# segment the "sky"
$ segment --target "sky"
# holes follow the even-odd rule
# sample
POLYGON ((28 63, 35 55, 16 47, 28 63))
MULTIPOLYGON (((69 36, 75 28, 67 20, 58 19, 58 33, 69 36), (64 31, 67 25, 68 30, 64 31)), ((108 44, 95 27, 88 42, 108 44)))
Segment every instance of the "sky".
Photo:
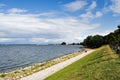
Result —
POLYGON ((65 42, 69 43, 76 42, 80 42, 84 40, 88 35, 97 35, 95 34, 105 35, 115 30, 120 23, 120 0, 0 0, 0 43, 3 44, 49 44, 65 42))

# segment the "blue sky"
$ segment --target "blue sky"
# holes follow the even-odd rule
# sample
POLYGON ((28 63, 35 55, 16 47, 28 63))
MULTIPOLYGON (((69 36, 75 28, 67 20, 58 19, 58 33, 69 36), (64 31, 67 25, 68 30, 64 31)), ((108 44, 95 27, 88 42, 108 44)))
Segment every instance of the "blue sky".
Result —
POLYGON ((43 44, 56 43, 60 43, 64 41, 68 43, 76 42, 80 42, 89 35, 94 35, 96 34, 105 35, 115 30, 120 23, 120 0, 0 0, 0 43, 5 44, 3 43, 10 44, 43 44))

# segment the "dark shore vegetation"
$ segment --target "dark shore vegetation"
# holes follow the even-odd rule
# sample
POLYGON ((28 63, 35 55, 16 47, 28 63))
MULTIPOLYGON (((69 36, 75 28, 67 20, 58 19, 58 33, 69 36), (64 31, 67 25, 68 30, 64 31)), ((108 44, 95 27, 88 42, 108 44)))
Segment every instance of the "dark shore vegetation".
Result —
POLYGON ((117 29, 113 32, 112 32, 107 35, 103 36, 99 35, 89 36, 85 39, 84 39, 83 43, 80 43, 86 47, 93 48, 97 48, 103 45, 107 45, 105 44, 111 45, 109 46, 117 52, 115 53, 120 53, 120 25, 116 26, 119 28, 117 29))
POLYGON ((115 54, 115 52, 107 45, 108 46, 103 46, 97 49, 92 53, 79 60, 65 68, 52 75, 45 79, 46 80, 119 80, 120 78, 120 59, 119 54, 115 54))

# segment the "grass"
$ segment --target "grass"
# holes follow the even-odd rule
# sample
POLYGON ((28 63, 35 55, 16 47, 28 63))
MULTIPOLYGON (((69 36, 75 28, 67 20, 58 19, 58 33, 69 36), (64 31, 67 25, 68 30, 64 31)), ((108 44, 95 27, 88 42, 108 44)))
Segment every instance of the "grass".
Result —
POLYGON ((34 65, 23 68, 17 69, 16 70, 4 73, 1 73, 0 76, 0 80, 20 80, 20 78, 30 75, 36 72, 40 71, 49 67, 56 64, 64 61, 76 56, 81 54, 81 52, 74 52, 76 53, 69 54, 55 59, 40 63, 34 64, 34 65))
POLYGON ((50 76, 45 79, 46 80, 120 80, 120 59, 119 55, 114 53, 108 45, 106 46, 104 46, 98 49, 97 49, 92 53, 79 60, 65 68, 50 76))

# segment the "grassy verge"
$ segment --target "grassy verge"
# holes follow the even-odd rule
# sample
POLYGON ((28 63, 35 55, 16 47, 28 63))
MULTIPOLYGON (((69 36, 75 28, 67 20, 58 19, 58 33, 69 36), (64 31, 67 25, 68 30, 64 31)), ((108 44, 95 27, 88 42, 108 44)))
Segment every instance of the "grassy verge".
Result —
POLYGON ((0 80, 20 80, 20 78, 27 76, 39 71, 49 67, 56 64, 64 61, 76 56, 81 54, 81 52, 74 52, 76 53, 69 54, 55 59, 41 63, 35 64, 31 66, 23 68, 8 72, 4 73, 1 73, 0 76, 0 80))
POLYGON ((119 55, 114 53, 110 48, 109 46, 104 46, 98 49, 96 49, 96 51, 88 55, 72 64, 56 73, 52 75, 45 79, 46 80, 120 80, 120 59, 119 55))

